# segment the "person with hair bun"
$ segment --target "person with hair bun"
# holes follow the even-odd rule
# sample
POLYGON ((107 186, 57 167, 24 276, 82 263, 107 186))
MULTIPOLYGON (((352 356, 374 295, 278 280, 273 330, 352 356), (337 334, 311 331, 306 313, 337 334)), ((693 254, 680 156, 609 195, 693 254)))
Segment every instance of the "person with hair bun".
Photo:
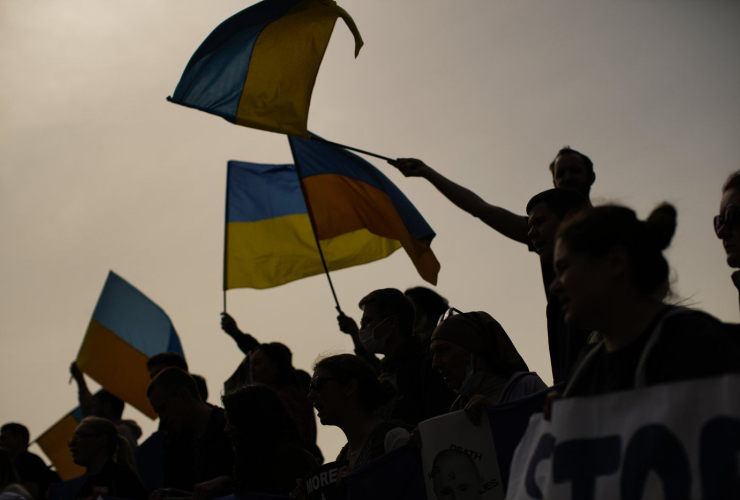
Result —
POLYGON ((76 497, 84 499, 101 495, 125 499, 141 500, 149 498, 148 493, 137 473, 132 450, 127 440, 120 436, 114 424, 106 419, 91 416, 83 419, 77 427, 68 445, 74 462, 86 468, 87 477, 76 497))
POLYGON ((663 301, 669 292, 669 266, 663 254, 675 233, 676 211, 672 205, 664 204, 655 209, 646 221, 639 220, 631 209, 619 206, 601 206, 579 214, 562 224, 558 231, 554 255, 555 278, 550 291, 560 297, 566 322, 580 328, 598 331, 603 339, 586 353, 575 367, 564 393, 564 397, 593 395, 638 388, 673 381, 714 376, 740 369, 740 358, 737 347, 730 339, 719 320, 703 312, 668 305, 663 301))
POLYGON ((392 383, 386 379, 379 381, 370 365, 359 357, 349 354, 341 354, 321 359, 316 363, 308 397, 316 409, 322 425, 331 425, 339 427, 344 433, 348 441, 339 454, 337 462, 349 462, 344 474, 361 467, 369 461, 403 445, 408 441, 409 431, 402 425, 384 421, 378 415, 376 411, 396 397, 397 393, 392 383))
MULTIPOLYGON (((729 176, 723 187, 721 200, 720 204, 719 215, 714 217, 714 229, 717 237, 721 239, 726 253, 726 262, 730 267, 740 269, 740 171, 737 171, 729 176)), ((736 288, 740 291, 740 270, 732 273, 732 281, 736 288)))

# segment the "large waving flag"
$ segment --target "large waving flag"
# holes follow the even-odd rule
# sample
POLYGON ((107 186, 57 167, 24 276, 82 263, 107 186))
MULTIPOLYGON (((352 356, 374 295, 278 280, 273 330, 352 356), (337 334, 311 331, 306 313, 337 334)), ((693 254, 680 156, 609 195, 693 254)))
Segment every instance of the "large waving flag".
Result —
POLYGON ((146 390, 150 380, 146 364, 149 357, 167 351, 183 354, 181 343, 169 318, 163 310, 133 286, 111 271, 99 298, 76 361, 78 367, 110 392, 152 418, 157 418, 146 396, 146 390))
POLYGON ((225 289, 240 288, 267 288, 324 272, 316 241, 319 242, 329 271, 371 262, 386 257, 403 246, 423 279, 435 285, 440 266, 429 246, 435 234, 412 204, 391 181, 372 165, 359 157, 340 148, 322 142, 291 137, 290 142, 297 168, 293 165, 262 165, 229 161, 226 218, 225 289))
POLYGON ((337 18, 341 17, 355 36, 355 56, 359 53, 363 41, 351 17, 332 0, 264 0, 236 14, 217 27, 192 56, 170 101, 214 114, 239 125, 275 132, 307 137, 307 119, 311 96, 317 74, 337 18))
POLYGON ((72 456, 67 444, 72 437, 77 426, 83 418, 81 407, 77 407, 37 438, 36 443, 38 444, 54 466, 62 480, 68 480, 80 476, 85 473, 85 468, 74 463, 72 459, 72 456))

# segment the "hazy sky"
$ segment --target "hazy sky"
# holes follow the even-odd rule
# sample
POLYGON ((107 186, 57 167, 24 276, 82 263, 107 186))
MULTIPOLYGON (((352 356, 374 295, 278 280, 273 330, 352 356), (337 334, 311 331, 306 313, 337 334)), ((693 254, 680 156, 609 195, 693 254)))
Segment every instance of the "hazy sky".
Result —
MULTIPOLYGON (((740 2, 720 1, 371 0, 340 1, 355 19, 366 44, 355 61, 350 31, 338 21, 314 90, 308 128, 323 137, 393 157, 416 156, 493 203, 521 213, 531 196, 552 186, 547 166, 559 148, 567 143, 593 158, 597 179, 592 193, 595 202, 614 201, 632 206, 643 217, 663 199, 676 205, 680 219, 669 256, 678 294, 724 320, 738 322, 737 295, 711 222, 718 209, 722 181, 740 165, 740 2)), ((67 384, 69 363, 74 360, 109 268, 131 282, 166 310, 179 333, 191 370, 206 377, 215 404, 221 385, 243 357, 231 339, 220 331, 225 177, 228 159, 276 164, 292 162, 286 138, 280 135, 238 127, 216 117, 166 102, 192 53, 216 25, 252 2, 172 0, 44 1, 0 0, 0 353, 0 422, 21 421, 37 436, 76 405, 76 388, 67 384)), ((451 205, 423 179, 406 179, 387 164, 375 162, 408 196, 438 234, 432 246, 442 266, 437 290, 461 310, 486 310, 502 323, 529 365, 547 382, 552 381, 546 340, 545 301, 537 257, 451 205)), ((332 299, 323 275, 263 291, 245 289, 228 292, 229 310, 241 327, 263 341, 281 341, 293 349, 295 366, 309 370, 317 355, 346 351, 352 343, 337 330, 332 299)), ((332 274, 343 310, 359 319, 358 300, 371 290, 384 287, 405 288, 423 283, 402 250, 387 259, 332 274)), ((319 443, 326 457, 333 458, 345 440, 336 428, 319 428, 319 443)), ((125 415, 138 421, 147 434, 157 425, 129 407, 125 415)))

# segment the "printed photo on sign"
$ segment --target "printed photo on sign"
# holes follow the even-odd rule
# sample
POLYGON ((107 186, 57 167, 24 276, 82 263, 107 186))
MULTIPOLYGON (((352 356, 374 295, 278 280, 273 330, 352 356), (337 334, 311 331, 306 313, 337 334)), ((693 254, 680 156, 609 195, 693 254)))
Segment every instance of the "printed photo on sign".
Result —
POLYGON ((339 470, 346 466, 347 462, 331 462, 317 468, 305 478, 306 495, 309 500, 343 500, 346 496, 345 491, 336 487, 337 474, 339 470))
POLYGON ((485 414, 480 425, 474 425, 462 410, 421 422, 419 426, 422 443, 422 457, 427 495, 428 500, 503 500, 504 492, 493 440, 488 420, 485 414))

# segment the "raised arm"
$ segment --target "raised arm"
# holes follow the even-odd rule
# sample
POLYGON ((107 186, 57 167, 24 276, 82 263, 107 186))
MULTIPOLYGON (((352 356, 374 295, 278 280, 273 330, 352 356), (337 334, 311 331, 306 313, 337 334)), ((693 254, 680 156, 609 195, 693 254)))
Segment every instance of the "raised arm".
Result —
POLYGON ((239 348, 245 355, 249 355, 250 351, 259 345, 259 341, 249 334, 241 332, 237 325, 236 321, 227 313, 221 313, 221 324, 222 330, 235 340, 239 348))
POLYGON ((357 324, 354 319, 341 312, 337 319, 340 331, 350 336, 353 342, 355 354, 369 363, 378 375, 380 374, 380 360, 375 355, 364 348, 359 338, 359 330, 357 324))
POLYGON ((88 388, 83 374, 77 366, 75 361, 70 365, 70 372, 77 384, 78 388, 78 396, 79 404, 84 417, 91 416, 93 412, 93 396, 88 388))
POLYGON ((420 160, 411 158, 403 158, 388 162, 397 168, 407 177, 423 177, 433 185, 449 200, 461 209, 478 218, 495 230, 508 238, 529 245, 527 220, 524 216, 518 215, 500 207, 489 204, 472 191, 451 181, 430 167, 420 160))

